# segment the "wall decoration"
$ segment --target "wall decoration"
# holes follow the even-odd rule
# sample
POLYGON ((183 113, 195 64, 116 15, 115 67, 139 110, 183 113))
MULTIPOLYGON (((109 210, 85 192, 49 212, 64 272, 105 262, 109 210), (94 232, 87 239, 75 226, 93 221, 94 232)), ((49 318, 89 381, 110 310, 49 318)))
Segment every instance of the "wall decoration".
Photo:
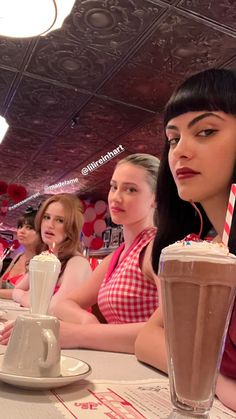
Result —
POLYGON ((0 181, 0 194, 3 198, 0 202, 0 215, 5 216, 8 210, 10 205, 19 203, 27 197, 27 192, 26 188, 22 185, 16 184, 8 184, 4 181, 0 181))
POLYGON ((82 230, 83 234, 82 241, 85 247, 90 250, 97 250, 104 247, 103 234, 107 227, 105 217, 106 215, 107 205, 105 201, 100 200, 94 203, 89 203, 85 201, 82 202, 84 209, 84 224, 82 230))
POLYGON ((123 231, 122 227, 112 223, 110 216, 108 212, 108 207, 106 201, 99 200, 93 204, 85 201, 82 201, 84 208, 84 219, 85 221, 82 230, 83 234, 82 239, 85 248, 90 252, 101 249, 107 249, 107 251, 112 250, 117 247, 122 243, 123 239, 123 231))

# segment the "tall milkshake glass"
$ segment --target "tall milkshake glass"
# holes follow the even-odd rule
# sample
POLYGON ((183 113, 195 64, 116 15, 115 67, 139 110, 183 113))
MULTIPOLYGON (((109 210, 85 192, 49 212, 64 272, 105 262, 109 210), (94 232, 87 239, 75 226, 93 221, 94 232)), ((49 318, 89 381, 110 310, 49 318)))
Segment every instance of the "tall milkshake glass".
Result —
POLYGON ((39 255, 35 255, 30 261, 29 266, 29 276, 30 294, 30 298, 31 314, 40 314, 44 315, 47 314, 48 309, 50 302, 52 296, 55 288, 61 268, 61 264, 57 257, 53 254, 48 252, 43 252, 39 255))
POLYGON ((213 402, 216 381, 223 350, 223 346, 235 293, 236 281, 236 256, 229 254, 227 246, 210 242, 180 241, 162 250, 159 267, 159 275, 161 282, 161 287, 164 321, 168 360, 168 369, 170 382, 171 398, 174 409, 189 417, 207 417, 213 402))

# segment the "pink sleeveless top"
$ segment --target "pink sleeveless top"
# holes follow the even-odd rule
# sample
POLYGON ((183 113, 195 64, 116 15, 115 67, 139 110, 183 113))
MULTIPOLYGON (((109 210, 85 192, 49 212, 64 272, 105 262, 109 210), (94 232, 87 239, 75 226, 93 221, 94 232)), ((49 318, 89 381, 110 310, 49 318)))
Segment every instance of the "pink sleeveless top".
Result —
POLYGON ((98 296, 98 305, 102 314, 109 323, 121 324, 128 323, 145 322, 151 316, 158 306, 158 297, 156 285, 144 277, 139 265, 139 260, 141 252, 155 236, 156 232, 156 228, 151 227, 141 232, 136 238, 120 262, 117 264, 120 255, 124 247, 124 243, 114 252, 107 272, 100 288, 98 296))

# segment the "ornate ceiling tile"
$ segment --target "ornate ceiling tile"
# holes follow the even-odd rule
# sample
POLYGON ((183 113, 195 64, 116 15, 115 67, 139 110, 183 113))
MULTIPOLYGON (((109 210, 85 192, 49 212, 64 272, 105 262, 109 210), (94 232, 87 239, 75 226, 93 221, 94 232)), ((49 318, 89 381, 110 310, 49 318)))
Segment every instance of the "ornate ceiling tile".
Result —
POLYGON ((5 107, 2 105, 4 105, 6 98, 7 95, 10 89, 14 79, 16 76, 16 72, 12 71, 9 71, 5 69, 0 67, 0 110, 1 110, 5 107))
POLYGON ((0 57, 0 65, 2 65, 19 70, 23 61, 28 47, 29 47, 31 39, 19 39, 7 37, 4 37, 0 36, 0 48, 1 52, 0 57))
POLYGON ((104 87, 97 93, 110 95, 113 98, 127 102, 133 105, 145 108, 154 111, 162 110, 176 85, 178 84, 179 80, 176 75, 166 73, 164 79, 162 72, 142 63, 129 62, 127 65, 122 68, 116 76, 104 85, 104 87))
POLYGON ((27 70, 28 74, 38 74, 43 77, 48 79, 78 87, 92 91, 98 86, 112 69, 117 62, 116 58, 105 53, 87 48, 80 43, 62 36, 59 38, 58 36, 54 39, 52 34, 49 39, 52 42, 48 42, 47 38, 39 41, 36 51, 28 65, 27 70))
POLYGON ((74 9, 74 13, 67 19, 66 30, 69 35, 72 30, 72 38, 76 34, 79 40, 85 43, 89 48, 99 51, 104 51, 119 56, 125 53, 134 44, 137 39, 145 30, 149 26, 163 13, 163 4, 156 5, 153 1, 141 0, 87 0, 82 0, 74 9))
POLYGON ((98 93, 107 94, 116 99, 125 101, 137 106, 141 106, 155 110, 161 110, 174 88, 186 75, 211 67, 218 66, 230 59, 235 55, 235 48, 236 44, 235 37, 228 35, 195 20, 194 17, 188 18, 176 12, 171 11, 158 25, 155 31, 151 36, 140 48, 128 63, 111 79, 101 88, 98 93))
POLYGON ((0 147, 0 153, 1 167, 0 172, 5 181, 10 182, 16 181, 20 173, 27 168, 29 161, 31 161, 40 148, 48 139, 48 137, 42 136, 38 136, 29 132, 22 130, 17 130, 10 127, 0 147))
POLYGON ((38 133, 55 134, 64 124, 66 119, 70 117, 75 108, 79 108, 87 97, 71 89, 67 89, 36 79, 34 79, 24 76, 14 97, 9 110, 6 116, 12 126, 26 129, 34 131, 38 133))
POLYGON ((184 77, 188 74, 214 66, 218 66, 223 62, 235 55, 235 37, 226 34, 206 24, 195 19, 193 15, 188 17, 176 12, 170 11, 159 24, 151 37, 149 38, 148 43, 144 43, 132 60, 135 62, 145 64, 163 72, 184 77))
POLYGON ((92 99, 82 110, 79 115, 78 132, 81 128, 83 132, 87 131, 87 139, 94 135, 98 138, 102 138, 111 141, 128 131, 149 115, 149 112, 129 106, 125 103, 113 102, 105 98, 97 98, 92 99))
POLYGON ((196 13, 197 16, 201 16, 206 17, 226 27, 236 30, 236 15, 235 0, 226 0, 222 1, 216 0, 204 0, 206 1, 198 0, 183 0, 179 2, 178 7, 185 9, 192 13, 196 13))
POLYGON ((230 69, 234 69, 235 71, 236 67, 236 56, 225 65, 224 66, 224 67, 230 69))
POLYGON ((131 132, 127 135, 122 138, 122 144, 128 153, 128 154, 137 153, 148 153, 160 157, 164 143, 164 139, 163 122, 161 116, 156 116, 147 121, 142 125, 131 132))

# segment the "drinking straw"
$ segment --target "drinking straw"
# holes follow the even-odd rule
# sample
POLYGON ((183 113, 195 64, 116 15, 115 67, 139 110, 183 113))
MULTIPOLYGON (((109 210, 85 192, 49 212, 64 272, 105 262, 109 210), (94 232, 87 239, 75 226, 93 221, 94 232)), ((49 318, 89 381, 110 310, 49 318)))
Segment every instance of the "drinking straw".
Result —
POLYGON ((3 253, 0 258, 0 262, 2 262, 13 249, 14 247, 14 245, 13 245, 10 247, 5 249, 3 253))
POLYGON ((228 246, 228 243, 231 229, 232 221, 234 210, 236 194, 236 184, 232 184, 230 193, 229 198, 225 221, 223 234, 222 239, 222 241, 224 245, 228 246))

